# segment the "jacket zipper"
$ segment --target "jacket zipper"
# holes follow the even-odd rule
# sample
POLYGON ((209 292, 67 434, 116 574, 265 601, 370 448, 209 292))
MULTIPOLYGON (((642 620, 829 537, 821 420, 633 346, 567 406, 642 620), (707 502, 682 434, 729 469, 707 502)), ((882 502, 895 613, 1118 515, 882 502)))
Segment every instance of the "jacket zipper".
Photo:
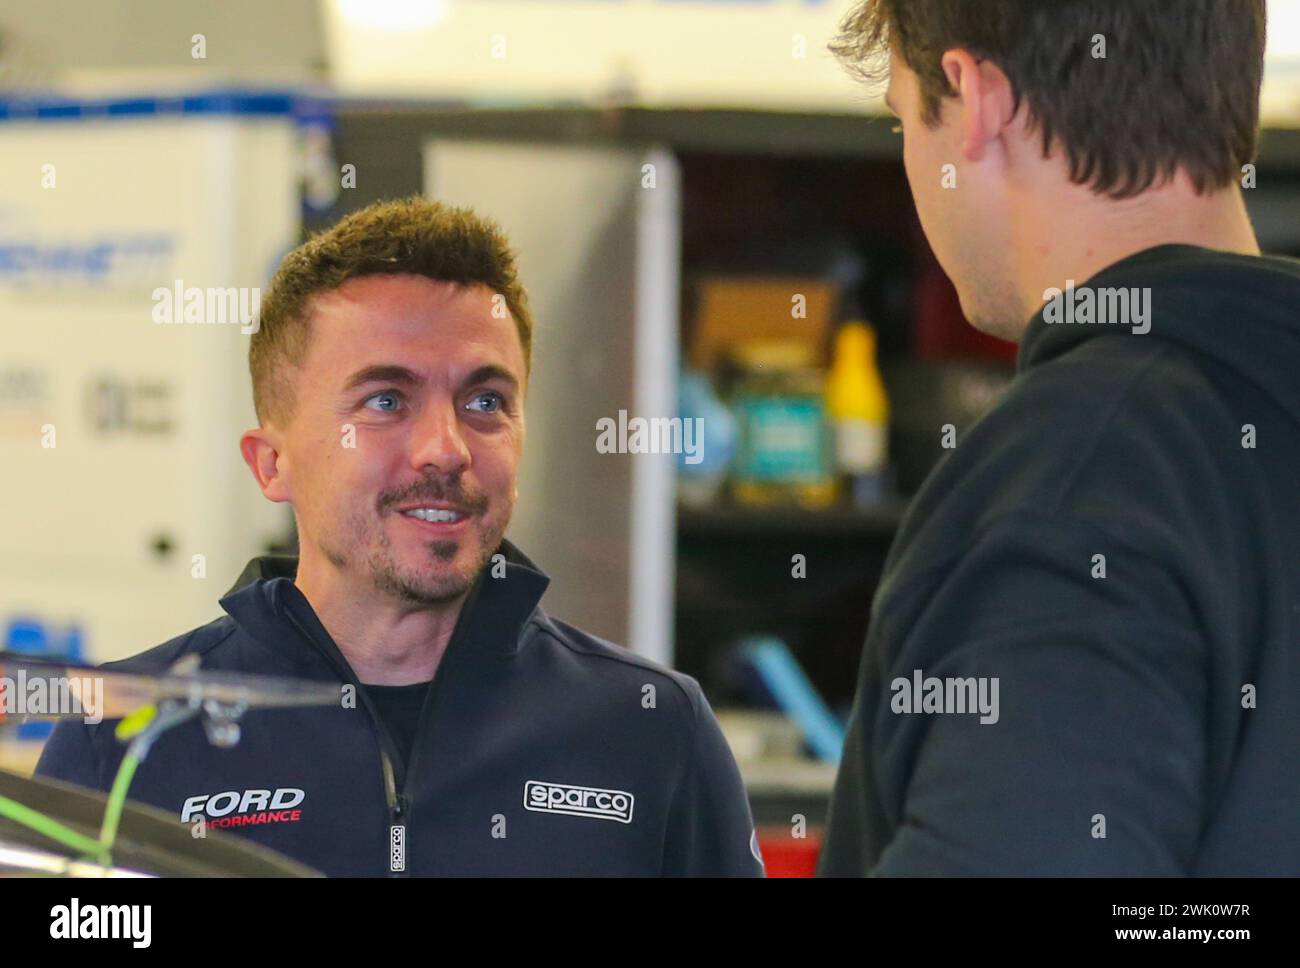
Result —
POLYGON ((402 789, 398 790, 392 756, 388 748, 388 733, 378 714, 347 660, 335 645, 332 652, 321 644, 302 624, 291 608, 286 609, 287 614, 311 644, 330 661, 345 682, 356 685, 375 729, 381 760, 385 798, 389 814, 389 877, 407 877, 405 860, 409 852, 407 840, 409 805, 405 792, 422 748, 427 721, 431 716, 434 694, 440 682, 446 678, 445 670, 463 649, 454 649, 466 633, 465 619, 467 612, 477 604, 478 592, 476 588, 463 605, 461 614, 449 642, 443 653, 425 699, 417 725, 417 731, 403 778, 402 789))
MULTIPOLYGON (((394 789, 393 800, 393 825, 390 829, 390 839, 395 843, 399 838, 404 855, 406 847, 406 828, 409 806, 405 791, 410 785, 414 770, 424 743, 422 742, 427 730, 427 722, 431 717, 435 691, 440 681, 445 678, 444 671, 451 646, 450 642, 441 659, 437 670, 427 689, 417 722, 416 732, 407 762, 401 792, 394 789)), ((391 776, 391 766, 385 752, 386 776, 391 776)), ((407 876, 403 873, 390 876, 407 876)))
POLYGON ((393 759, 387 747, 388 738, 385 727, 364 688, 341 653, 337 657, 321 645, 288 608, 289 618, 309 642, 330 661, 345 683, 351 684, 356 687, 375 730, 380 757, 385 800, 388 812, 388 865, 390 877, 406 877, 407 831, 409 804, 403 792, 410 772, 409 764, 402 784, 403 790, 398 790, 393 759))
POLYGON ((384 774, 385 792, 390 814, 389 835, 389 876, 406 877, 407 834, 407 803, 404 794, 396 789, 396 783, 392 763, 381 744, 381 761, 384 774))

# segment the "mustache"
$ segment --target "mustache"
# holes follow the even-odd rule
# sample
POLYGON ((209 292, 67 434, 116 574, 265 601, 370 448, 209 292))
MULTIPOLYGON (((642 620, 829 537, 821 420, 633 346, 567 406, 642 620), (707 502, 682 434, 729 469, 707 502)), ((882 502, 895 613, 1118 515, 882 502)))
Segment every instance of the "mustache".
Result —
POLYGON ((471 512, 481 512, 487 508, 489 502, 486 492, 463 488, 458 482, 424 479, 391 495, 381 496, 380 509, 384 510, 399 504, 406 503, 416 500, 432 502, 444 502, 454 504, 471 512))

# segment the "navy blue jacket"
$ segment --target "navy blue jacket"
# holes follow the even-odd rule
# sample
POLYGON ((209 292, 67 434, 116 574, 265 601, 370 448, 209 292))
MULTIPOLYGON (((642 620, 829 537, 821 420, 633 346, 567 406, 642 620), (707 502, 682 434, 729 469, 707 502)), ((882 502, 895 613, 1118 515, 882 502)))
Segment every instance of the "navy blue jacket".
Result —
POLYGON ((1019 373, 1000 403, 960 437, 909 508, 878 588, 820 870, 826 874, 1300 874, 1300 395, 1300 262, 1169 245, 1147 250, 1108 267, 1089 282, 1090 289, 1150 289, 1150 328, 1033 319, 1020 345, 1019 373), (916 706, 911 680, 949 681, 998 682, 998 717, 916 706))
MULTIPOLYGON (((733 757, 697 682, 547 616, 537 603, 550 580, 507 541, 505 575, 494 579, 488 571, 475 583, 425 701, 408 769, 346 660, 292 580, 296 559, 256 558, 221 604, 227 615, 136 657, 108 664, 114 670, 162 670, 189 653, 200 655, 205 668, 357 685, 355 706, 250 711, 243 716, 241 741, 230 750, 211 746, 197 720, 162 735, 137 772, 129 796, 172 812, 190 825, 204 822, 248 838, 331 875, 375 876, 392 874, 395 839, 402 873, 415 875, 762 875, 748 803, 733 757)), ((59 724, 39 761, 37 774, 107 790, 125 749, 113 736, 114 721, 59 724)))

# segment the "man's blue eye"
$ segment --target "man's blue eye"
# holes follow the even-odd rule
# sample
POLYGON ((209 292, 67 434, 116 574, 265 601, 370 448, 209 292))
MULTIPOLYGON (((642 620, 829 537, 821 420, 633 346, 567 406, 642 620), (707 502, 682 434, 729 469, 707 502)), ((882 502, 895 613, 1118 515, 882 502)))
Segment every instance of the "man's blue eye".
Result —
POLYGON ((367 398, 364 405, 373 409, 378 409, 382 412, 392 412, 400 401, 397 395, 391 392, 383 392, 367 398), (392 401, 392 406, 369 407, 373 401, 385 401, 383 400, 392 401))
POLYGON ((495 405, 489 409, 479 411, 486 413, 494 413, 500 411, 504 405, 504 400, 502 396, 494 391, 489 391, 476 395, 471 404, 487 399, 487 400, 494 401, 495 405))

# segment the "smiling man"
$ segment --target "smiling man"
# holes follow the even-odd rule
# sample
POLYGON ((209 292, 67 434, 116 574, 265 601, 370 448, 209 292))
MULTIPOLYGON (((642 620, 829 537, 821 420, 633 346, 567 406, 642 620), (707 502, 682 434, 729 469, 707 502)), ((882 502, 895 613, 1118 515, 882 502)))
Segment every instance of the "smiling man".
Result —
MULTIPOLYGON (((761 875, 746 797, 732 756, 697 683, 550 617, 537 604, 550 579, 504 538, 516 502, 516 473, 524 445, 532 321, 511 252, 497 228, 468 211, 414 199, 367 207, 288 255, 271 286, 249 354, 259 426, 243 434, 241 452, 267 499, 291 503, 298 523, 299 558, 257 558, 221 603, 228 615, 113 668, 161 671, 185 655, 200 655, 202 668, 340 682, 357 701, 328 709, 250 712, 234 749, 217 750, 194 721, 163 736, 136 775, 131 797, 171 810, 181 822, 231 830, 334 875, 432 874, 761 875)), ((98 788, 109 786, 123 751, 107 721, 98 727, 63 723, 51 739, 36 772, 98 788)))

